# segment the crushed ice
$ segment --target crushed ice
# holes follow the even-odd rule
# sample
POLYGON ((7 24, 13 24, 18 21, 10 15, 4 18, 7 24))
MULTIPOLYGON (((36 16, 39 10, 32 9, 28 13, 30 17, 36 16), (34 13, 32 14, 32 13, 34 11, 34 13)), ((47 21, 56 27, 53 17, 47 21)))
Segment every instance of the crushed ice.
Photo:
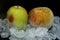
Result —
POLYGON ((41 27, 33 28, 35 27, 31 28, 33 27, 29 24, 27 25, 25 30, 18 30, 17 28, 13 27, 9 28, 9 23, 8 25, 7 19, 2 20, 1 18, 0 21, 0 34, 2 38, 5 38, 9 36, 10 35, 12 35, 8 38, 11 40, 55 40, 57 38, 60 40, 60 17, 56 16, 54 18, 54 24, 52 26, 51 30, 49 30, 46 28, 41 27))

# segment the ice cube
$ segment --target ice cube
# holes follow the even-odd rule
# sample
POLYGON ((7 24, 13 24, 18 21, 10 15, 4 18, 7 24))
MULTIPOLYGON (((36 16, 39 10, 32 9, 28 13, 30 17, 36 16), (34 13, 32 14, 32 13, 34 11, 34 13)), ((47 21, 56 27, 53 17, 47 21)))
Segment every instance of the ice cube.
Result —
POLYGON ((8 38, 11 40, 18 40, 18 39, 11 36, 11 37, 8 38))
POLYGON ((25 36, 25 34, 24 30, 19 30, 13 27, 13 28, 10 29, 11 35, 13 35, 17 37, 17 38, 21 38, 25 36), (13 31, 12 32, 12 30, 13 30, 13 31))
POLYGON ((39 27, 37 28, 31 28, 26 30, 25 40, 40 40, 42 39, 38 37, 42 37, 47 33, 48 29, 44 28, 41 28, 39 27), (37 35, 37 39, 36 37, 37 35))
POLYGON ((2 19, 0 19, 0 24, 2 21, 2 19))
POLYGON ((8 21, 6 17, 3 21, 3 23, 8 23, 8 21))
POLYGON ((56 39, 56 35, 51 33, 49 33, 49 37, 53 39, 56 39))
POLYGON ((56 24, 53 24, 53 26, 51 30, 49 31, 54 34, 58 32, 60 30, 60 26, 56 24))
POLYGON ((12 35, 8 38, 11 40, 23 40, 23 38, 19 38, 14 35, 12 35))
POLYGON ((2 23, 0 23, 0 28, 2 25, 2 23))
POLYGON ((42 37, 35 36, 35 40, 42 40, 42 37))
POLYGON ((25 33, 25 37, 29 37, 34 38, 35 36, 35 28, 30 28, 32 29, 27 29, 25 33))
POLYGON ((24 37, 23 40, 37 40, 35 38, 29 37, 24 37))
POLYGON ((20 31, 15 32, 15 36, 19 38, 21 38, 25 36, 25 34, 23 30, 18 30, 20 31))
POLYGON ((10 31, 11 35, 15 34, 16 30, 16 29, 12 27, 11 29, 10 27, 10 31), (12 30, 13 30, 13 31, 12 32, 12 30))
POLYGON ((28 29, 30 29, 32 26, 29 24, 27 24, 25 28, 25 30, 28 29))
POLYGON ((0 28, 2 25, 2 19, 0 19, 0 28))
POLYGON ((60 18, 57 16, 54 17, 54 22, 55 24, 59 24, 60 22, 60 18))
POLYGON ((0 28, 0 34, 3 30, 2 25, 0 28))
POLYGON ((58 32, 55 34, 59 40, 60 40, 60 31, 56 31, 58 32))
POLYGON ((35 32, 35 36, 43 37, 47 32, 49 30, 47 28, 39 27, 38 27, 35 32))
POLYGON ((42 40, 49 40, 49 38, 47 37, 43 37, 42 40))
POLYGON ((6 38, 9 37, 10 34, 6 32, 2 32, 1 35, 2 38, 6 38))

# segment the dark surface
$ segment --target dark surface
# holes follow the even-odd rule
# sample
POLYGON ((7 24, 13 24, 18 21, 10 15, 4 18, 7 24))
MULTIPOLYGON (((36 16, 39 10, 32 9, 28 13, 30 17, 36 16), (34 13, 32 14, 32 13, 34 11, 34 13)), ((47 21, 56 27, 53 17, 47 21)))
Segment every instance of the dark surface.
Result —
MULTIPOLYGON (((53 12, 55 16, 60 16, 60 9, 59 11, 60 7, 60 1, 56 0, 21 0, 23 1, 19 0, 21 1, 16 0, 12 1, 14 0, 0 0, 0 18, 4 19, 5 17, 6 19, 6 13, 9 8, 14 5, 19 5, 25 8, 26 8, 26 9, 28 12, 29 14, 29 12, 32 8, 39 7, 40 5, 40 7, 44 6, 45 7, 49 7, 53 12)), ((0 40, 9 40, 7 39, 2 39, 0 36, 0 40)))
POLYGON ((1 38, 0 36, 0 40, 10 40, 7 38, 1 38))
POLYGON ((56 0, 21 0, 23 1, 19 0, 21 1, 16 0, 12 1, 14 0, 0 0, 0 14, 2 15, 1 18, 4 18, 6 17, 6 13, 9 8, 14 5, 19 5, 24 7, 24 9, 25 7, 28 12, 33 8, 36 7, 40 7, 38 6, 42 7, 40 6, 48 7, 53 11, 54 15, 60 16, 60 9, 59 11, 60 7, 60 1, 56 0), (4 17, 2 17, 2 16, 3 16, 4 17))

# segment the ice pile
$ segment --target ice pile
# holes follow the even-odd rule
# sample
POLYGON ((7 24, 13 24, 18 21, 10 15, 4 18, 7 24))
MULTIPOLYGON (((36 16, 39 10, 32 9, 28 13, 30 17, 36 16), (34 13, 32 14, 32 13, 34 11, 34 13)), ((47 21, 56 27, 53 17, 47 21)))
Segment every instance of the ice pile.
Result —
POLYGON ((29 28, 24 31, 25 30, 17 30, 16 28, 12 28, 10 29, 11 35, 12 36, 8 39, 12 40, 16 40, 14 39, 19 40, 49 40, 56 39, 56 36, 51 33, 49 33, 47 28, 39 27, 37 28, 30 28, 29 30, 29 28), (12 30, 13 30, 13 31, 12 32, 12 30))
POLYGON ((55 15, 53 27, 52 28, 49 32, 53 34, 60 40, 60 17, 56 16, 55 15))
POLYGON ((55 40, 57 38, 60 40, 60 17, 56 16, 54 18, 54 24, 53 24, 51 29, 49 31, 47 28, 39 27, 35 28, 33 27, 29 24, 27 25, 25 30, 18 30, 17 28, 13 27, 12 26, 9 30, 9 25, 7 21, 5 20, 7 19, 1 20, 0 18, 0 34, 2 38, 5 38, 9 36, 10 35, 12 35, 8 38, 11 40, 55 40))
POLYGON ((0 20, 0 34, 2 38, 6 38, 9 37, 10 33, 9 26, 7 19, 2 20, 1 18, 0 20))
POLYGON ((39 37, 44 37, 47 33, 48 29, 40 27, 37 28, 30 28, 29 30, 29 28, 24 31, 25 30, 18 30, 15 28, 11 28, 10 30, 12 37, 11 35, 10 40, 14 40, 15 40, 16 37, 17 39, 18 40, 19 38, 19 40, 23 39, 21 40, 32 40, 43 39, 39 37), (12 30, 13 30, 13 31, 12 32, 12 30), (13 39, 13 38, 14 38, 14 39, 13 39))

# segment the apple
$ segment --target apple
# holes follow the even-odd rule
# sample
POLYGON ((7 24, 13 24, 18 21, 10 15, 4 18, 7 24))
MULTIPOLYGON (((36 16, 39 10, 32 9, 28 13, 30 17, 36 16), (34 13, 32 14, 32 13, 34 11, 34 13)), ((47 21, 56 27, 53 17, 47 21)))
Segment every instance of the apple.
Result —
POLYGON ((29 22, 32 26, 37 27, 41 27, 50 28, 52 26, 54 18, 53 12, 51 11, 52 10, 47 7, 35 7, 37 8, 33 8, 29 13, 29 22))
POLYGON ((16 28, 20 29, 24 29, 27 24, 28 20, 28 15, 26 9, 20 6, 13 6, 9 8, 7 12, 7 18, 10 24, 11 22, 11 25, 15 25, 16 27, 16 28))

